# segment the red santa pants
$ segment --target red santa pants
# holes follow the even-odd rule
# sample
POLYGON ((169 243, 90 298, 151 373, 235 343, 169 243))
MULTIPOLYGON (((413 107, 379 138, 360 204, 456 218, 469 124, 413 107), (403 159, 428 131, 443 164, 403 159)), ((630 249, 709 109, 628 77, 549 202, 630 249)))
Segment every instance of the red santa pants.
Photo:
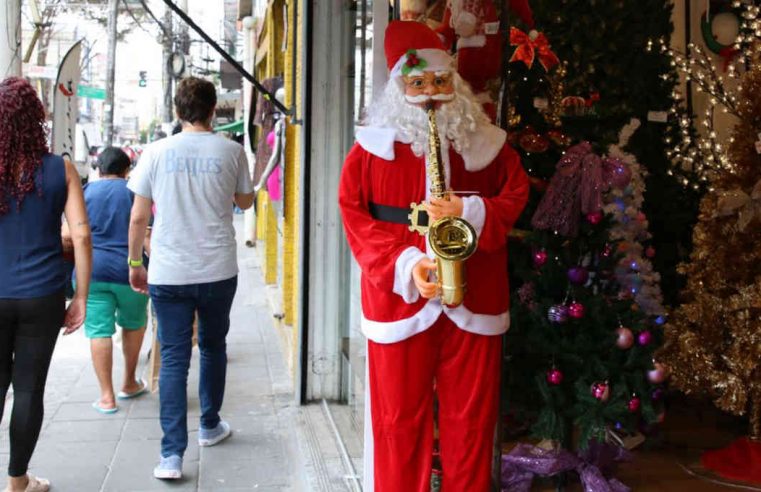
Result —
POLYGON ((400 342, 389 344, 368 343, 369 382, 374 444, 374 492, 429 492, 432 465, 434 380, 439 401, 439 439, 443 473, 442 490, 449 492, 486 492, 490 490, 494 434, 498 412, 501 348, 501 337, 477 335, 458 328, 443 314, 428 330, 400 342))

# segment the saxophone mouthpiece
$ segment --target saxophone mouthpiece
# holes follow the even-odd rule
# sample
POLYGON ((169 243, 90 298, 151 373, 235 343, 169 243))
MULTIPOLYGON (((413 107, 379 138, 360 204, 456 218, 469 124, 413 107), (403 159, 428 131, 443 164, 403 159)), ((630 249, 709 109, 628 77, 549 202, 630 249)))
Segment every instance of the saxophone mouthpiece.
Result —
POLYGON ((433 100, 429 100, 425 105, 425 110, 428 112, 435 110, 436 106, 436 102, 433 100))

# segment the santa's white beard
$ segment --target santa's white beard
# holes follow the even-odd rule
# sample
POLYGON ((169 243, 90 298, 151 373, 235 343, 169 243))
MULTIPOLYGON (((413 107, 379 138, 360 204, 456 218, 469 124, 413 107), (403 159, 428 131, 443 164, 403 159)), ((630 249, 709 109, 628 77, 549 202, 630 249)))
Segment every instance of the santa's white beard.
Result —
MULTIPOLYGON (((428 119, 425 111, 406 100, 403 83, 399 78, 389 80, 380 96, 368 106, 363 124, 367 126, 396 129, 400 141, 410 142, 413 152, 419 157, 427 153, 428 135, 428 119)), ((438 128, 442 139, 446 138, 460 154, 470 147, 470 138, 480 125, 491 123, 469 87, 458 74, 453 73, 455 96, 451 101, 440 105, 436 111, 438 128)))

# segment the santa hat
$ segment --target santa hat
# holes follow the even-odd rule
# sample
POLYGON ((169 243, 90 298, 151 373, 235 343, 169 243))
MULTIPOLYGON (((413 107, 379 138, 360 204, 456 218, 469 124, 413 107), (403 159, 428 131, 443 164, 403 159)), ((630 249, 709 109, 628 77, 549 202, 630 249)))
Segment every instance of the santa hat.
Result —
POLYGON ((423 23, 411 21, 391 21, 388 26, 385 33, 385 54, 391 79, 403 75, 419 75, 426 71, 454 71, 454 60, 447 52, 437 34, 423 23))

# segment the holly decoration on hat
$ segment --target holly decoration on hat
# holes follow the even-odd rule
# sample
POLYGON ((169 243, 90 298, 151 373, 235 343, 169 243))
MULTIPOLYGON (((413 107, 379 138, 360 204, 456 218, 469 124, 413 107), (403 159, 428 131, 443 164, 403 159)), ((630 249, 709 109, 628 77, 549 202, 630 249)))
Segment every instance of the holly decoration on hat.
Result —
POLYGON ((406 60, 402 68, 402 75, 409 75, 412 71, 417 70, 421 71, 427 67, 427 61, 424 59, 419 57, 416 50, 412 49, 407 51, 406 56, 406 60))

